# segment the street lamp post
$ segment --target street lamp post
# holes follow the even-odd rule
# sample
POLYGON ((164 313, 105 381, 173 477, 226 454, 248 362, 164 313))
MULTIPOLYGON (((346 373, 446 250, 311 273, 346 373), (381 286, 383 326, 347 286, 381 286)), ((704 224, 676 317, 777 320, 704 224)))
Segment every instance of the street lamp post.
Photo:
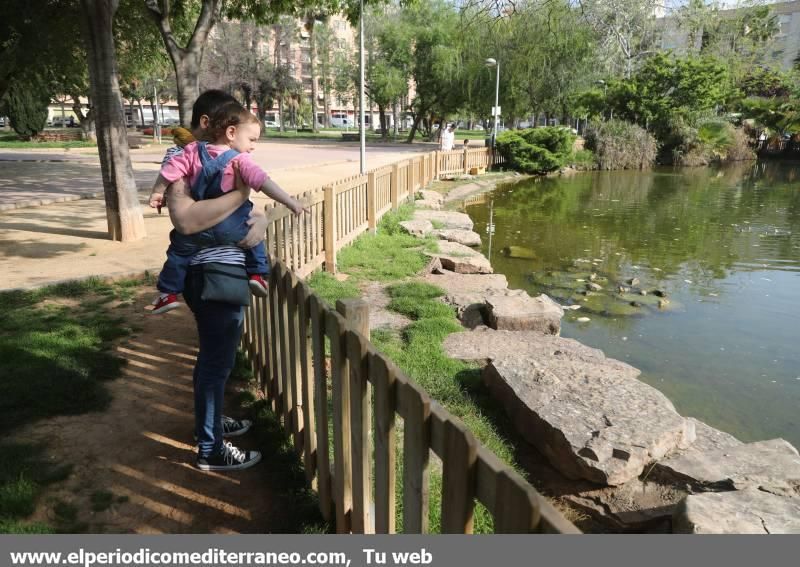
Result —
POLYGON ((495 147, 497 135, 499 118, 499 70, 500 66, 498 61, 493 58, 488 58, 484 61, 487 67, 496 67, 496 90, 495 105, 493 110, 494 118, 494 124, 492 138, 492 148, 495 147))
POLYGON ((155 113, 153 125, 153 136, 155 142, 156 140, 158 144, 161 144, 161 133, 159 117, 159 103, 157 87, 155 81, 153 86, 154 90, 154 103, 155 113))
POLYGON ((365 69, 364 46, 364 0, 360 0, 359 31, 359 56, 360 60, 359 79, 359 113, 360 135, 360 174, 362 175, 366 172, 365 138, 366 133, 365 130, 365 69))
MULTIPOLYGON (((597 86, 598 85, 603 86, 604 92, 604 104, 608 109, 609 107, 607 99, 607 82, 601 79, 596 81, 597 86)), ((613 119, 613 109, 610 109, 610 115, 609 119, 613 119)))

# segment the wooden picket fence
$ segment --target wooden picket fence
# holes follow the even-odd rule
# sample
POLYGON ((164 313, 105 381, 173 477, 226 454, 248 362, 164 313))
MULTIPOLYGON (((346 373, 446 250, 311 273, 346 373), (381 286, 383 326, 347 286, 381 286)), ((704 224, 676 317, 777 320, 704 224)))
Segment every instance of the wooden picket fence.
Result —
POLYGON ((527 482, 478 442, 462 422, 447 411, 370 344, 368 308, 362 300, 339 301, 335 310, 314 294, 300 276, 336 259, 334 251, 375 226, 379 218, 440 174, 451 154, 433 152, 347 179, 303 195, 312 214, 295 218, 281 207, 269 210, 268 248, 272 267, 267 298, 256 298, 247 310, 242 342, 264 394, 293 439, 295 450, 302 456, 307 480, 318 492, 321 513, 326 520, 334 522, 338 533, 395 533, 397 488, 401 482, 403 533, 428 533, 431 452, 442 462, 441 532, 446 533, 472 533, 474 503, 481 502, 492 515, 497 533, 580 533, 527 482), (398 445, 402 452, 403 471, 398 479, 397 467, 398 445))
POLYGON ((378 168, 361 175, 352 176, 322 187, 304 192, 296 196, 311 210, 311 214, 295 217, 286 207, 273 205, 268 208, 267 250, 283 260, 289 268, 302 278, 323 266, 327 271, 335 272, 337 251, 368 230, 374 230, 381 217, 404 201, 413 199, 415 192, 441 177, 467 173, 474 168, 486 168, 503 162, 485 147, 444 152, 434 151, 378 168))

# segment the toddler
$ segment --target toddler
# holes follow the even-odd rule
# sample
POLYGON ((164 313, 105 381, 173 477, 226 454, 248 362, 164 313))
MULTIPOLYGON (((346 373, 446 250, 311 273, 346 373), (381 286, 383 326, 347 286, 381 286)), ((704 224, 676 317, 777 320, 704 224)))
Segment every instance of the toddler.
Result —
MULTIPOLYGON (((294 214, 299 215, 305 210, 299 202, 288 195, 252 160, 250 154, 260 136, 260 121, 237 102, 233 101, 224 104, 209 117, 209 125, 203 136, 205 140, 188 143, 181 153, 172 156, 162 167, 160 176, 169 184, 186 177, 194 200, 214 198, 232 190, 235 184, 233 162, 237 162, 239 174, 246 185, 260 191, 288 207, 294 214)), ((167 251, 167 258, 158 280, 160 295, 154 303, 153 314, 163 313, 179 306, 177 295, 182 292, 187 270, 192 256, 204 248, 235 244, 245 237, 249 229, 247 222, 253 206, 252 202, 247 201, 227 218, 212 228, 192 235, 183 235, 173 230, 170 234, 170 245, 167 251)), ((265 277, 269 271, 264 243, 244 251, 250 290, 256 295, 265 296, 267 292, 265 277)), ((150 204, 163 202, 163 195, 153 193, 150 204)))
MULTIPOLYGON (((185 147, 196 140, 190 130, 182 127, 177 127, 172 130, 174 146, 167 149, 161 164, 162 168, 174 157, 183 153, 185 147)), ((157 210, 158 214, 161 214, 161 209, 165 204, 164 193, 168 185, 165 179, 160 174, 151 193, 149 205, 157 210)))

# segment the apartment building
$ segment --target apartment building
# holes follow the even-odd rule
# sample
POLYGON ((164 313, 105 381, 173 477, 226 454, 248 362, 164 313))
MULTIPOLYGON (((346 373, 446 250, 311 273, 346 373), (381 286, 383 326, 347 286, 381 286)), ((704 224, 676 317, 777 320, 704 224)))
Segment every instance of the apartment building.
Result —
MULTIPOLYGON (((311 47, 309 31, 302 20, 292 20, 284 18, 275 26, 257 26, 244 22, 223 22, 215 27, 209 40, 201 76, 201 88, 218 88, 229 89, 238 82, 258 83, 260 73, 282 68, 302 87, 303 102, 308 103, 312 101, 311 47)), ((317 82, 316 119, 319 125, 330 124, 337 127, 354 128, 357 123, 355 97, 351 96, 344 100, 338 97, 334 91, 327 95, 327 120, 326 115, 326 95, 323 87, 319 41, 317 39, 316 78, 317 82)), ((324 25, 331 31, 329 52, 342 51, 357 56, 358 45, 357 33, 343 16, 335 15, 328 18, 327 22, 316 22, 315 31, 318 39, 324 25)), ((280 120, 280 106, 276 100, 271 108, 266 111, 265 120, 268 125, 278 125, 280 120)), ((282 110, 290 122, 297 111, 298 101, 287 101, 282 110)), ((367 124, 376 127, 379 120, 376 107, 367 112, 367 124)), ((330 66, 335 65, 334 57, 330 56, 330 66)), ((331 68, 330 75, 336 71, 331 68)))
MULTIPOLYGON (((779 31, 773 39, 770 51, 766 54, 764 63, 773 64, 787 70, 793 66, 796 58, 800 55, 800 0, 793 1, 768 3, 771 11, 778 19, 779 31)), ((664 24, 662 28, 661 48, 672 50, 680 54, 690 50, 695 51, 700 50, 702 39, 702 34, 696 34, 694 38, 694 45, 689 45, 691 40, 688 31, 679 27, 676 20, 673 16, 668 15, 663 18, 664 24)), ((719 11, 719 17, 723 18, 736 16, 740 8, 733 8, 719 11)))

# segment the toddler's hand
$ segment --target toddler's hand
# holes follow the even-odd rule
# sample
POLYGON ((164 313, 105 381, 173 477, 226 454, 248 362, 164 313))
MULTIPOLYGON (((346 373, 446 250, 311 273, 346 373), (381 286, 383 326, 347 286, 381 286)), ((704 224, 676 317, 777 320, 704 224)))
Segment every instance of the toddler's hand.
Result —
POLYGON ((162 193, 154 192, 150 196, 149 203, 149 207, 158 209, 159 215, 164 202, 164 196, 162 193))
POLYGON ((303 206, 301 202, 297 200, 293 200, 293 203, 289 207, 295 216, 300 216, 304 211, 307 215, 311 213, 311 208, 303 206))

